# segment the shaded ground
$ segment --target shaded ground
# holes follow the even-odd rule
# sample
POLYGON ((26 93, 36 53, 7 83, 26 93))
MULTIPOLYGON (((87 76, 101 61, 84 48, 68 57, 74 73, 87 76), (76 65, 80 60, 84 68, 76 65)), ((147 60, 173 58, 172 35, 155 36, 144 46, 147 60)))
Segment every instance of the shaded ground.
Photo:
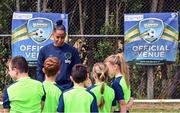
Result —
POLYGON ((130 109, 131 113, 136 113, 134 112, 140 113, 138 112, 149 113, 168 113, 166 112, 171 113, 180 113, 180 103, 154 103, 150 104, 144 103, 135 103, 131 109, 131 111, 130 109))

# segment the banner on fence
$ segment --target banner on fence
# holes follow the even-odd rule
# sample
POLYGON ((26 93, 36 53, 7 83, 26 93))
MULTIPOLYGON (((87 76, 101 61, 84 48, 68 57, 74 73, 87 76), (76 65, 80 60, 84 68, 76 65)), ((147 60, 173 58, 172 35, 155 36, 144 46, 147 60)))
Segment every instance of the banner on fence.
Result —
POLYGON ((68 15, 66 14, 50 13, 46 13, 28 12, 15 12, 14 14, 13 12, 12 27, 12 57, 19 55, 20 55, 26 58, 29 63, 29 65, 35 65, 37 60, 40 49, 44 46, 50 43, 52 43, 53 40, 51 35, 53 31, 53 26, 57 24, 55 23, 59 20, 63 20, 63 24, 64 24, 67 30, 68 30, 68 15))
POLYGON ((144 13, 142 14, 126 14, 125 13, 124 18, 125 44, 124 52, 127 62, 142 65, 159 65, 165 63, 171 63, 175 62, 176 58, 176 53, 178 45, 178 13, 144 13))

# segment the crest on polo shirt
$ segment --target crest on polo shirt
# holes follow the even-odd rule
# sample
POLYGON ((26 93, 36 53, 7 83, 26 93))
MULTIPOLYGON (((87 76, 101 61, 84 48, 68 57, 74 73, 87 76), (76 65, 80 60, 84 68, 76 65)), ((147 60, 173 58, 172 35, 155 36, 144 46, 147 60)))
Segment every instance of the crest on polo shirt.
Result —
POLYGON ((70 52, 66 52, 64 53, 65 59, 65 63, 71 64, 69 63, 71 63, 72 54, 70 52))

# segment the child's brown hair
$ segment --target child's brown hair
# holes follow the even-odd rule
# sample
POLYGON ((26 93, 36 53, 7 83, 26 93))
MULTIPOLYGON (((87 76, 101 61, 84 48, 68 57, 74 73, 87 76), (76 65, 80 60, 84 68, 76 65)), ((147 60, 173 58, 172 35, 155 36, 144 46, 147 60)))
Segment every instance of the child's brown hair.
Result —
POLYGON ((87 69, 84 65, 80 64, 77 64, 73 66, 72 70, 71 75, 74 81, 74 82, 79 83, 80 83, 84 82, 87 78, 87 73, 88 73, 87 69))
POLYGON ((13 58, 8 61, 10 63, 8 64, 12 64, 11 65, 12 70, 13 68, 17 68, 20 72, 21 73, 28 73, 29 67, 28 68, 28 63, 24 57, 22 56, 17 56, 13 58))
POLYGON ((50 77, 51 76, 55 76, 58 72, 60 68, 60 60, 56 57, 49 57, 45 60, 44 65, 44 72, 46 75, 46 76, 50 77))

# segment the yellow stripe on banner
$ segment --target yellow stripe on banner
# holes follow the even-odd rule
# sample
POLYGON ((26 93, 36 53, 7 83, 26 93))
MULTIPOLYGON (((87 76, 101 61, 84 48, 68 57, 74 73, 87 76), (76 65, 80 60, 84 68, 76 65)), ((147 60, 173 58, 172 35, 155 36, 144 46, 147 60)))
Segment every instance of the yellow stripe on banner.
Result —
POLYGON ((37 34, 36 33, 35 31, 30 33, 29 32, 28 37, 31 37, 37 34))
POLYGON ((178 37, 178 34, 177 33, 170 30, 166 28, 165 27, 164 32, 174 37, 178 37))
POLYGON ((12 31, 12 35, 13 34, 18 31, 25 27, 26 27, 26 23, 24 24, 20 26, 19 26, 12 31))
POLYGON ((127 41, 125 41, 125 44, 130 43, 141 40, 141 38, 134 38, 134 39, 127 41))
POLYGON ((129 34, 131 32, 136 29, 138 29, 138 24, 137 24, 133 26, 128 29, 125 33, 125 34, 129 34))
POLYGON ((125 44, 134 42, 135 41, 141 40, 142 39, 138 36, 129 40, 125 40, 125 44))
POLYGON ((127 39, 128 38, 134 35, 134 34, 138 34, 140 32, 138 31, 140 30, 136 29, 132 31, 131 32, 126 34, 127 39))
POLYGON ((161 38, 162 38, 169 41, 173 42, 177 42, 177 40, 172 38, 165 35, 162 35, 161 38))
POLYGON ((27 28, 25 27, 23 28, 18 31, 14 33, 14 36, 17 36, 12 38, 12 43, 16 43, 16 42, 28 39, 28 38, 34 36, 32 35, 36 35, 36 32, 34 31, 28 34, 27 28))
POLYGON ((20 30, 13 33, 12 35, 12 39, 18 36, 19 35, 24 34, 22 33, 27 33, 28 32, 26 27, 25 27, 21 29, 20 30))
POLYGON ((12 41, 13 44, 20 41, 25 40, 29 38, 27 35, 25 35, 20 37, 19 37, 13 40, 12 41))

